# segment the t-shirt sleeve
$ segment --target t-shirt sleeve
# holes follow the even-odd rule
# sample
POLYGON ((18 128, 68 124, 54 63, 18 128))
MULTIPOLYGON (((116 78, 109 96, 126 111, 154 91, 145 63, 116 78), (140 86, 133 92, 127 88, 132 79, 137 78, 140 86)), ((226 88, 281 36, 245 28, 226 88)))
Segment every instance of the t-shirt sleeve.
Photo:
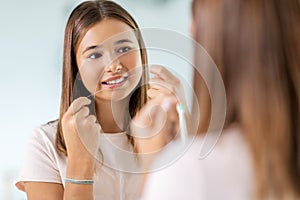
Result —
POLYGON ((25 192, 24 182, 43 182, 62 183, 56 162, 55 155, 55 147, 53 137, 50 139, 42 128, 38 128, 33 130, 32 135, 30 136, 25 148, 24 156, 20 173, 15 183, 16 187, 21 190, 25 192))

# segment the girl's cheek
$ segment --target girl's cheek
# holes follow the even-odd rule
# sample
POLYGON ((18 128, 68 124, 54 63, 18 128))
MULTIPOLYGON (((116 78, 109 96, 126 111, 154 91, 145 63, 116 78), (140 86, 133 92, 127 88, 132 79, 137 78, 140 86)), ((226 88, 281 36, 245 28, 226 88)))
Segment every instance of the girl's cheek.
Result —
POLYGON ((132 52, 125 54, 127 55, 122 56, 119 58, 121 63, 126 66, 129 70, 137 67, 141 67, 141 56, 139 52, 140 51, 132 51, 132 52))
POLYGON ((92 93, 93 92, 97 90, 98 84, 100 78, 102 73, 103 73, 103 69, 101 70, 96 70, 89 68, 87 68, 80 71, 80 72, 82 80, 87 90, 92 93))

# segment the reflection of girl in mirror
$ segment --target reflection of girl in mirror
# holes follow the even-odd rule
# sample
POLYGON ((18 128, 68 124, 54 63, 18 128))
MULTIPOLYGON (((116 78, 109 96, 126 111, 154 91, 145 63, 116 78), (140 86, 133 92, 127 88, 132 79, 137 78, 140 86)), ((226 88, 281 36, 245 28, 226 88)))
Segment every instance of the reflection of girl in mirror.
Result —
MULTIPOLYGON (((136 23, 129 13, 114 2, 103 0, 89 1, 82 3, 74 9, 69 18, 65 31, 63 62, 62 91, 59 119, 35 129, 27 147, 25 161, 16 186, 27 193, 28 199, 36 200, 45 199, 57 200, 62 199, 137 199, 141 179, 140 175, 126 174, 101 165, 96 165, 95 157, 100 149, 104 160, 114 160, 114 151, 97 144, 99 133, 102 133, 108 141, 129 152, 133 152, 133 140, 127 132, 130 120, 147 101, 148 77, 147 58, 142 38, 136 23)), ((127 162, 135 162, 133 155, 127 162)))

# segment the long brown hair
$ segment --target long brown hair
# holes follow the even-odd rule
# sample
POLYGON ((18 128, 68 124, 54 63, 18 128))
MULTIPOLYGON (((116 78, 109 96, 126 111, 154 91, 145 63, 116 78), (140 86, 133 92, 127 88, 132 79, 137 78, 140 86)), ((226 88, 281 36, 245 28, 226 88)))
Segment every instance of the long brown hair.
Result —
MULTIPOLYGON (((232 0, 228 1, 220 0, 194 0, 192 9, 195 29, 195 39, 206 49, 217 65, 224 82, 227 98, 227 110, 225 124, 225 128, 234 123, 239 124, 252 153, 254 162, 256 194, 256 199, 266 199, 270 197, 274 199, 300 199, 300 83, 300 4, 298 0, 232 0)), ((206 131, 209 123, 211 104, 207 89, 201 76, 195 74, 194 85, 200 105, 201 118, 198 130, 202 133, 206 131)), ((196 52, 195 63, 200 62, 196 52)))
MULTIPOLYGON (((114 2, 106 0, 96 0, 94 1, 86 1, 80 4, 74 9, 69 17, 65 30, 64 43, 63 58, 62 81, 61 101, 60 108, 60 113, 57 130, 56 139, 56 146, 59 151, 67 155, 67 151, 62 131, 62 125, 61 121, 63 116, 71 104, 74 97, 74 86, 76 77, 78 73, 78 67, 76 62, 75 51, 77 49, 80 42, 86 33, 92 26, 106 18, 111 18, 116 19, 125 23, 135 30, 137 39, 139 43, 142 63, 143 65, 143 72, 139 86, 133 93, 130 99, 129 106, 129 112, 132 118, 137 112, 147 101, 147 93, 148 85, 148 81, 147 56, 144 46, 144 43, 139 29, 137 24, 131 15, 124 9, 121 6, 114 2)), ((132 144, 133 142, 132 137, 128 136, 132 144)))

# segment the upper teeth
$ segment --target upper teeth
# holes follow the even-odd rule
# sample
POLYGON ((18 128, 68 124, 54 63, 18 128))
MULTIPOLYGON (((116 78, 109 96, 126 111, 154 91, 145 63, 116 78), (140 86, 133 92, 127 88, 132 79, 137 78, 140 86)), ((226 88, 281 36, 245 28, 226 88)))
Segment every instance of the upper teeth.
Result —
POLYGON ((121 77, 121 78, 114 80, 108 81, 105 83, 110 84, 117 84, 124 81, 126 78, 125 77, 121 77))

